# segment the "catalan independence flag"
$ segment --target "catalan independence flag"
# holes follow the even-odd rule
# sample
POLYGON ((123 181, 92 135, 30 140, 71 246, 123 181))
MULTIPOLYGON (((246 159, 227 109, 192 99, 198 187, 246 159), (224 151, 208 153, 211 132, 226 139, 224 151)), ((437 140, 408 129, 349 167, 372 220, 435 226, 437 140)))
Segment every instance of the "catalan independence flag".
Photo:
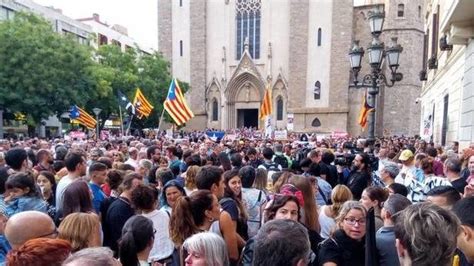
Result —
POLYGON ((272 107, 271 92, 269 85, 265 91, 264 97, 260 109, 260 119, 264 119, 267 116, 271 115, 272 111, 272 107))
POLYGON ((145 97, 141 91, 138 87, 133 101, 133 106, 135 106, 135 109, 138 114, 138 117, 141 118, 144 116, 147 117, 151 114, 153 107, 145 97))
POLYGON ((85 126, 90 129, 94 129, 96 127, 97 121, 90 115, 87 112, 75 105, 71 107, 70 114, 70 118, 75 121, 85 126))
POLYGON ((361 127, 364 128, 367 126, 367 120, 369 112, 370 112, 374 109, 367 103, 367 93, 365 93, 363 100, 362 107, 360 111, 358 122, 361 127))
POLYGON ((194 117, 193 113, 187 104, 185 100, 182 92, 176 79, 173 79, 170 84, 167 97, 163 104, 164 108, 178 126, 183 124, 190 120, 190 119, 194 117))

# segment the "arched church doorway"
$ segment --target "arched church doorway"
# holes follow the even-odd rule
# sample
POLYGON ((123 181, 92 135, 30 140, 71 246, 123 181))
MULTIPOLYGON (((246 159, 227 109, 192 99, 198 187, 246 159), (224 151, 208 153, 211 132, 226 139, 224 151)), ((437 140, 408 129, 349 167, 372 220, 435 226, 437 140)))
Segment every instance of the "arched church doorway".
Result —
POLYGON ((237 127, 240 128, 245 127, 250 128, 248 127, 258 128, 258 114, 259 110, 257 109, 237 109, 237 127))

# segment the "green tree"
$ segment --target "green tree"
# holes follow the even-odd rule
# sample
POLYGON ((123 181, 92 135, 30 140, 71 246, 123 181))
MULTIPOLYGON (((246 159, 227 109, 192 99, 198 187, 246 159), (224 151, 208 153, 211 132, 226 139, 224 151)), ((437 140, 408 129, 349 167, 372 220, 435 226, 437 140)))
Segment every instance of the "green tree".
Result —
MULTIPOLYGON (((118 115, 119 111, 117 97, 118 91, 123 92, 132 102, 135 95, 136 88, 140 88, 147 99, 154 107, 153 111, 148 118, 139 119, 134 117, 132 125, 133 128, 145 128, 150 127, 154 128, 158 126, 160 116, 163 109, 163 103, 167 95, 168 87, 171 80, 171 76, 169 70, 169 63, 158 53, 148 54, 142 53, 137 49, 132 48, 122 52, 118 46, 112 45, 104 45, 99 48, 96 53, 96 57, 99 63, 93 73, 96 84, 105 84, 106 89, 101 89, 108 92, 88 102, 88 107, 99 107, 103 110, 100 116, 103 122, 111 117, 111 115, 118 115)), ((183 91, 187 90, 187 84, 182 84, 183 91)), ((125 116, 126 111, 122 110, 125 116)))
POLYGON ((59 115, 68 110, 73 103, 82 106, 91 98, 95 98, 106 92, 100 90, 108 87, 106 83, 98 83, 93 79, 94 63, 92 59, 90 47, 79 44, 71 38, 54 32, 51 24, 44 19, 33 14, 17 13, 14 19, 0 22, 0 106, 12 112, 21 112, 27 114, 29 120, 36 124, 53 114, 59 115))

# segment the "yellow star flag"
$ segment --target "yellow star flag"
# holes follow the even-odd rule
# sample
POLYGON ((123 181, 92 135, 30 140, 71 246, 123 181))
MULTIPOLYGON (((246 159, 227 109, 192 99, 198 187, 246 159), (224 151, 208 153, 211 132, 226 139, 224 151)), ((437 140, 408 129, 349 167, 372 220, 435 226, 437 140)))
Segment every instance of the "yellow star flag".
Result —
POLYGON ((266 116, 271 115, 272 111, 272 107, 271 92, 270 85, 268 85, 264 95, 263 101, 260 108, 260 119, 264 119, 266 116))
POLYGON ((144 117, 142 116, 148 117, 152 111, 153 107, 145 97, 141 91, 138 87, 133 101, 133 104, 136 110, 139 117, 140 118, 144 117))

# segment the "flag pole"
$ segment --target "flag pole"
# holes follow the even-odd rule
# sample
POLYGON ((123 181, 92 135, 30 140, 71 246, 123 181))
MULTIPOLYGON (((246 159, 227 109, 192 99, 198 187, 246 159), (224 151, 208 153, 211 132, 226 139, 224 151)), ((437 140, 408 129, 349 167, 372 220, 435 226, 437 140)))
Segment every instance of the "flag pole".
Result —
POLYGON ((121 130, 121 134, 123 138, 124 135, 123 121, 122 114, 122 109, 120 103, 119 106, 119 114, 120 118, 121 130))
POLYGON ((128 136, 131 125, 132 122, 135 115, 133 113, 132 116, 131 115, 129 123, 127 127, 126 134, 128 136))
POLYGON ((165 111, 164 106, 160 117, 158 131, 162 130, 161 129, 162 121, 163 121, 164 111, 165 111))

